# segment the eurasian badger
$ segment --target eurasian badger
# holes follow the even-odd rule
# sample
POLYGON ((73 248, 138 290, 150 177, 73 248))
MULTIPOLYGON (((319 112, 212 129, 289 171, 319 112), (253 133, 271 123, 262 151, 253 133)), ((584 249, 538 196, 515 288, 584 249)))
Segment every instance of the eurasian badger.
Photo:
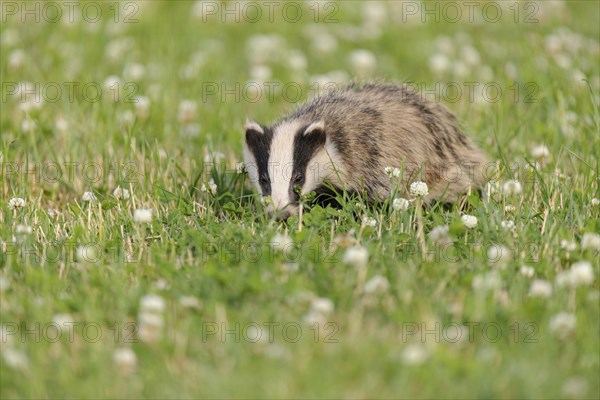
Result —
POLYGON ((394 182, 400 182, 400 195, 409 183, 418 180, 425 181, 430 189, 425 202, 432 200, 455 201, 459 194, 484 182, 483 169, 486 158, 482 151, 473 145, 459 129, 456 117, 441 105, 430 101, 411 91, 405 85, 371 83, 363 85, 351 84, 344 89, 331 91, 308 102, 269 127, 250 121, 246 123, 244 158, 249 177, 263 196, 271 196, 271 212, 278 212, 280 218, 286 218, 297 211, 299 195, 312 191, 328 193, 331 187, 365 193, 371 201, 381 200, 390 195, 394 182), (393 178, 385 171, 385 167, 398 167, 403 171, 402 178, 393 178))

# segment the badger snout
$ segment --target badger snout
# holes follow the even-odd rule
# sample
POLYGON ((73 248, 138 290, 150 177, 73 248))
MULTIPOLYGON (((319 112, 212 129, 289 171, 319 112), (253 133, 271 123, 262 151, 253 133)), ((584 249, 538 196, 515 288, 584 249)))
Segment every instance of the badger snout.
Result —
POLYGON ((273 205, 270 205, 266 208, 269 215, 279 221, 286 221, 290 217, 298 213, 298 206, 294 204, 290 203, 282 207, 277 207, 273 205))

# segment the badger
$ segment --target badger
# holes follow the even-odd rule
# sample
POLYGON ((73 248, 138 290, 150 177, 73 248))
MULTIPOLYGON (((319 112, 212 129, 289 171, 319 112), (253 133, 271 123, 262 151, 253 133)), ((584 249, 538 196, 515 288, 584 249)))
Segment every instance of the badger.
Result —
POLYGON ((429 190, 424 199, 426 203, 437 200, 447 203, 455 202, 460 195, 483 184, 486 155, 459 130, 457 118, 443 106, 429 100, 402 84, 390 83, 352 83, 345 87, 332 90, 311 100, 271 125, 264 125, 248 120, 245 127, 244 162, 250 179, 261 195, 268 199, 267 206, 270 213, 281 219, 286 219, 298 211, 300 196, 313 191, 320 195, 345 190, 349 193, 363 193, 370 202, 382 201, 394 193, 405 192, 412 181, 425 181, 429 190), (400 178, 389 173, 390 167, 402 172, 400 178))

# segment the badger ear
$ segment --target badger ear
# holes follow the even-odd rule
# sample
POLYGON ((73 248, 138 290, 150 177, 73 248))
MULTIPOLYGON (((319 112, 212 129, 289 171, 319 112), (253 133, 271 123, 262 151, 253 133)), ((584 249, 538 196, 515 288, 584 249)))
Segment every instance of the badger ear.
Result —
POLYGON ((249 131, 253 131, 259 134, 264 134, 264 130, 262 126, 256 122, 254 121, 247 120, 245 126, 245 130, 247 134, 249 131))
POLYGON ((262 126, 256 122, 247 120, 245 126, 245 132, 246 142, 251 141, 258 138, 263 135, 264 135, 264 130, 262 126))
POLYGON ((304 131, 303 135, 306 137, 307 136, 325 136, 325 126, 324 121, 320 120, 310 124, 304 131))

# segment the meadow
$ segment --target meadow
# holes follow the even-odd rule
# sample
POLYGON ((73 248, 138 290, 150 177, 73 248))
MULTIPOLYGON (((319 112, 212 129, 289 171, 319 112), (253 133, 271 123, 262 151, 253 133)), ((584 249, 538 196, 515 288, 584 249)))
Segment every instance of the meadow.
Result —
POLYGON ((360 2, 356 1, 243 2, 179 1, 67 2, 0 2, 0 166, 0 398, 600 398, 600 293, 598 284, 600 244, 600 42, 600 3, 593 1, 360 2), (245 119, 269 123, 313 95, 353 80, 403 81, 430 99, 442 103, 457 115, 464 131, 490 156, 483 196, 470 192, 452 207, 422 207, 418 195, 405 188, 378 206, 340 195, 341 209, 304 204, 302 214, 282 223, 269 217, 240 165, 245 119))

